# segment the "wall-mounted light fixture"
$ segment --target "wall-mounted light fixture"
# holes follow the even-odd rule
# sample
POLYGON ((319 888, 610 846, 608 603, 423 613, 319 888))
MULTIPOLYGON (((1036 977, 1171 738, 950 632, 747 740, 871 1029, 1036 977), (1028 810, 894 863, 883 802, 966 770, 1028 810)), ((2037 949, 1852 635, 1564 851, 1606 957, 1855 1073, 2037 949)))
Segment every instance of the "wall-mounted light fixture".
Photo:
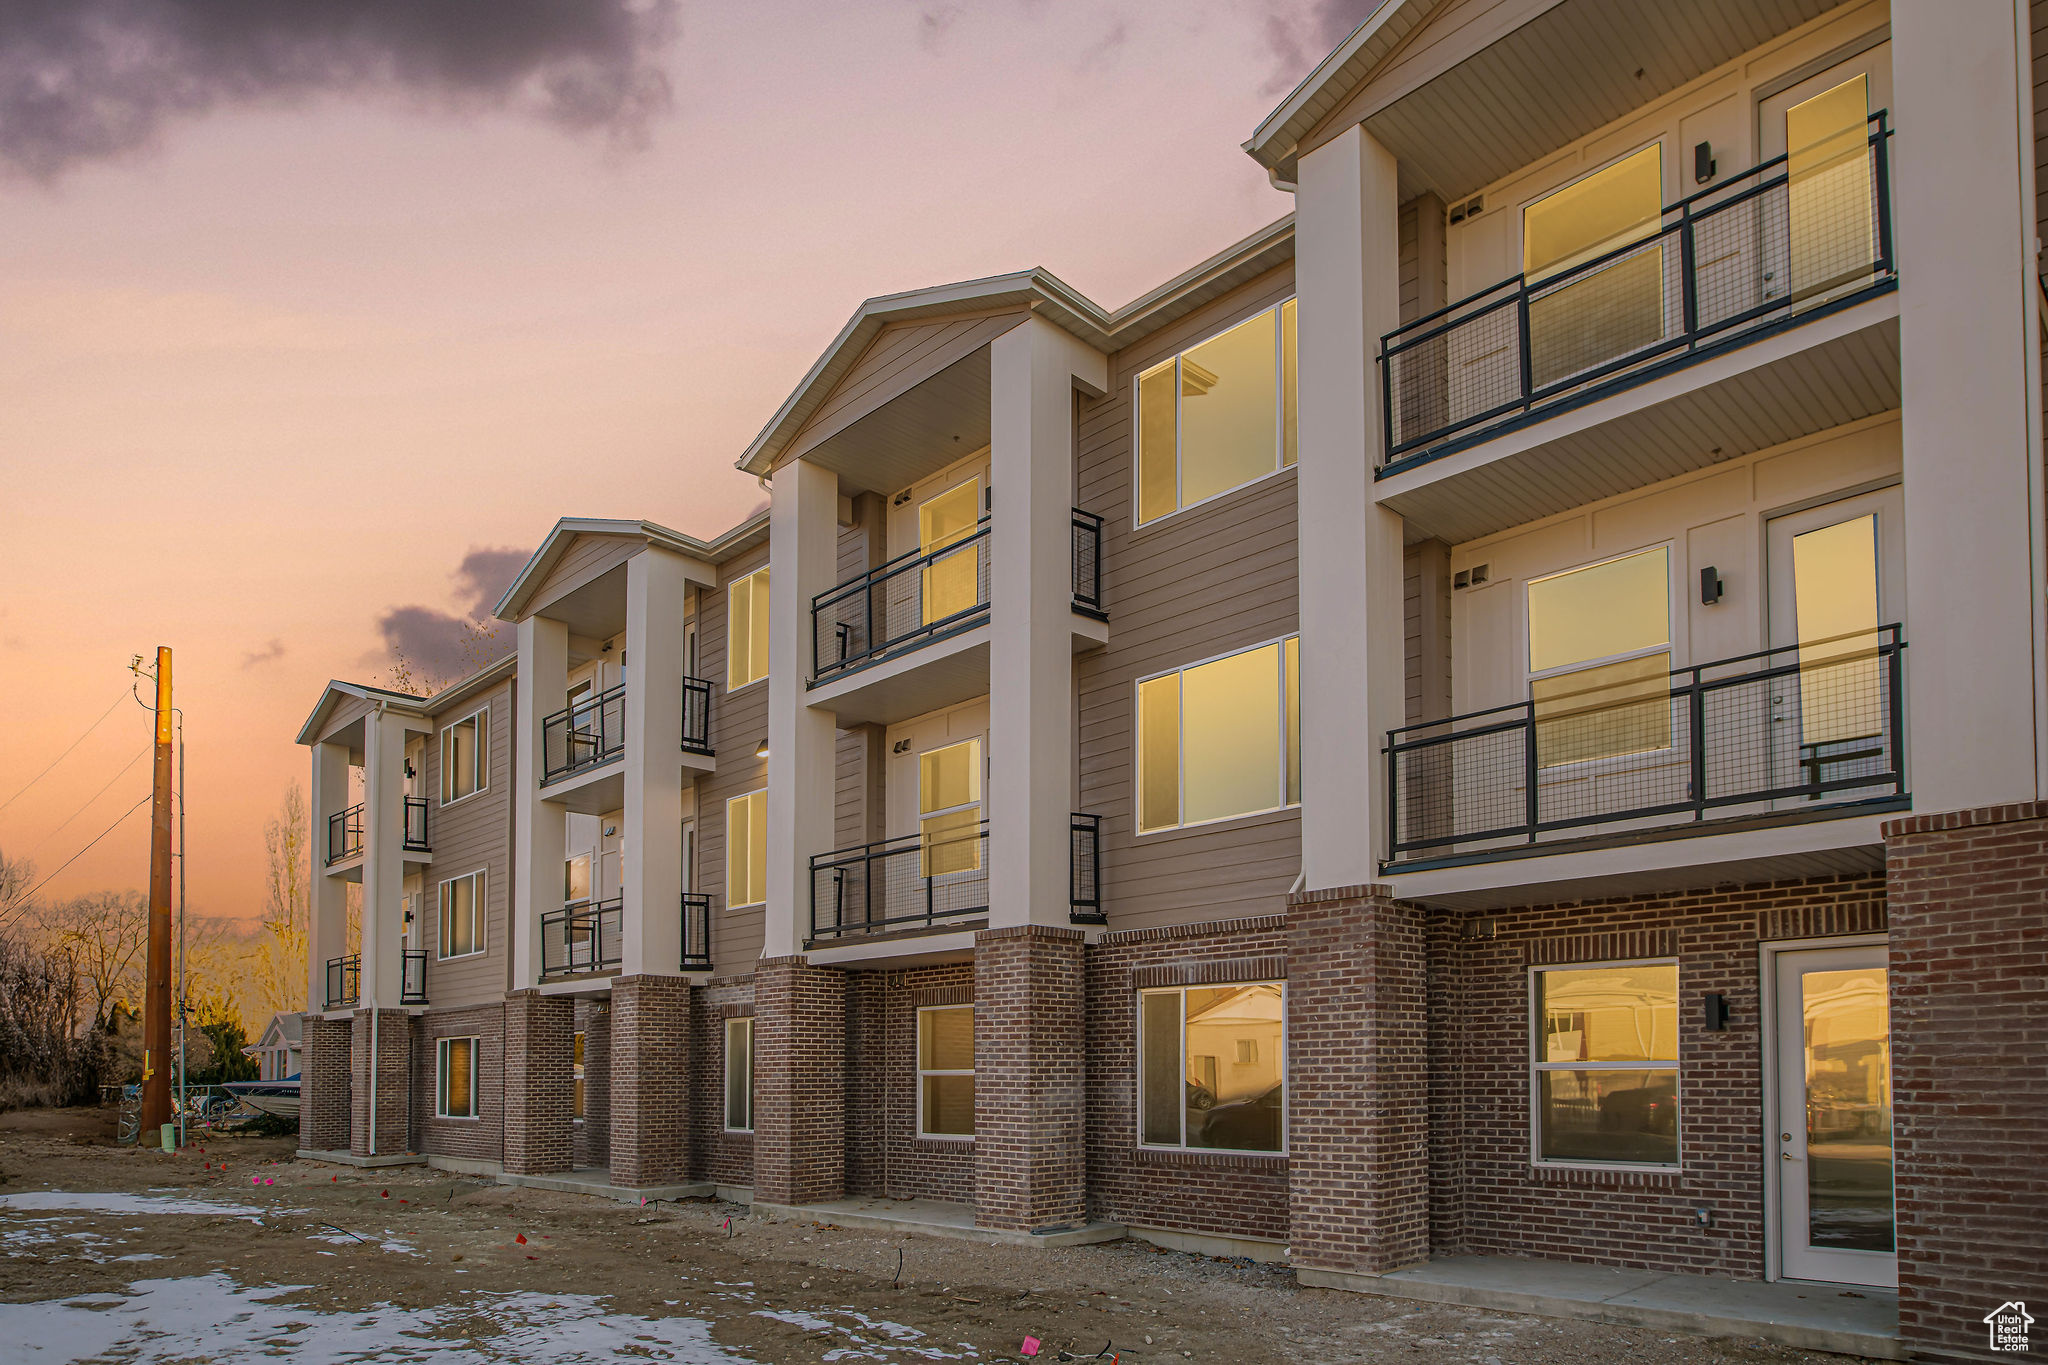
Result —
POLYGON ((1700 571, 1700 600, 1703 605, 1710 606, 1718 604, 1725 593, 1725 583, 1715 566, 1705 566, 1700 571))
POLYGON ((763 738, 759 743, 755 751, 755 758, 766 760, 769 756, 769 747, 767 739, 763 738))

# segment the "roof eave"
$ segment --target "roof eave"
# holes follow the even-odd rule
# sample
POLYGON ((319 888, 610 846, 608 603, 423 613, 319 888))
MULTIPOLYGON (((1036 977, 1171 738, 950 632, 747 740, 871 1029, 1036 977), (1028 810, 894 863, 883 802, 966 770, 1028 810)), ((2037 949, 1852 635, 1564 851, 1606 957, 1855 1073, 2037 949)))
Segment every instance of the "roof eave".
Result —
POLYGON ((1241 148, 1263 167, 1292 183, 1301 138, 1350 95, 1399 39, 1389 39, 1379 44, 1380 51, 1367 52, 1385 33, 1395 16, 1416 5, 1429 6, 1434 0, 1384 0, 1302 80, 1260 124, 1241 148), (1361 53, 1368 52, 1363 66, 1353 69, 1361 53))

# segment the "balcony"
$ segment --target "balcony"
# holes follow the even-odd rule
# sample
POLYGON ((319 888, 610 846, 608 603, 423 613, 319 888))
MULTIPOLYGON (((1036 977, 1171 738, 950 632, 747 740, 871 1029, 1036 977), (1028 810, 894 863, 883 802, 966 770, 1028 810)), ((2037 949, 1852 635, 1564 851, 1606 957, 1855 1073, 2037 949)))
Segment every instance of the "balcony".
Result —
POLYGON ((1390 873, 1901 808, 1908 804, 1903 759, 1902 630, 1896 625, 1644 676, 1611 673, 1574 691, 1391 731, 1388 746, 1390 873))
POLYGON ((429 802, 426 798, 406 797, 404 803, 403 850, 410 852, 431 852, 431 845, 428 834, 428 822, 429 802))
MULTIPOLYGON (((575 902, 542 917, 542 981, 617 971, 622 965, 623 923, 623 894, 604 899, 575 902)), ((685 892, 680 899, 681 944, 678 971, 709 970, 712 965, 710 945, 710 896, 685 892)))
POLYGON ((364 847, 364 825, 365 805, 360 802, 329 816, 325 863, 330 866, 347 859, 361 855, 364 847))
MULTIPOLYGON (((815 942, 857 935, 968 926, 988 916, 988 820, 969 826, 915 834, 813 856, 811 860, 811 938, 815 942)), ((1072 818, 1070 893, 1072 923, 1104 924, 1099 893, 1099 817, 1076 813, 1072 818)))
POLYGON ((426 985, 427 953, 423 950, 402 950, 402 967, 401 1005, 424 1005, 428 1003, 426 985))
MULTIPOLYGON (((583 699, 543 719, 543 785, 564 781, 608 764, 624 756, 626 740, 626 686, 622 684, 583 699)), ((714 752, 708 740, 712 684, 704 679, 685 677, 682 684, 682 752, 710 758, 714 752)))
POLYGON ((973 531, 938 550, 907 552, 813 598, 813 687, 844 673, 890 659, 987 621, 990 601, 990 519, 984 514, 973 531))
POLYGON ((682 930, 680 965, 682 971, 709 970, 713 967, 710 940, 710 898, 707 894, 684 893, 681 898, 682 930))
POLYGON ((359 1001, 361 959, 359 954, 327 960, 326 967, 325 1009, 355 1008, 359 1001))

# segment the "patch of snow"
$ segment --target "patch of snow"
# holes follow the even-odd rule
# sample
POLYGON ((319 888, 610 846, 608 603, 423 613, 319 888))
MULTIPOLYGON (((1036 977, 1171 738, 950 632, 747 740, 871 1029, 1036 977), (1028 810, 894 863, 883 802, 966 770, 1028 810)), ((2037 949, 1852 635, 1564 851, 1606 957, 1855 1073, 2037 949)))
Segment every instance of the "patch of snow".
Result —
POLYGON ((264 1211, 252 1206, 220 1203, 187 1197, 159 1197, 121 1193, 45 1191, 0 1195, 0 1209, 47 1211, 55 1210, 110 1214, 178 1214, 246 1217, 261 1215, 264 1211))

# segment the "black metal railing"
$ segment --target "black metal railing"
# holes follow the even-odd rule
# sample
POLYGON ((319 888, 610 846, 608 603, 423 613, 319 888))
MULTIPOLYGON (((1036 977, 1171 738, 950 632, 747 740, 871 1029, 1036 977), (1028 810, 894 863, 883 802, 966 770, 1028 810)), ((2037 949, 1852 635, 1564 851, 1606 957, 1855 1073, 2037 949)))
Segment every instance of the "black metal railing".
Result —
POLYGON ((365 807, 362 802, 329 816, 326 862, 331 864, 362 853, 364 845, 364 821, 365 807))
POLYGON ((1072 514, 1072 592, 1074 609, 1098 618, 1104 615, 1101 596, 1103 519, 1100 515, 1074 508, 1072 514))
POLYGON ((542 979, 617 969, 622 961, 623 897, 616 895, 608 899, 577 901, 542 916, 542 979))
POLYGON ((422 852, 431 852, 428 830, 429 801, 425 798, 405 797, 404 803, 403 846, 405 851, 422 852))
POLYGON ((908 652, 941 636, 986 621, 990 602, 990 519, 985 514, 972 532, 945 547, 931 552, 911 551, 816 596, 813 603, 813 678, 821 682, 852 668, 908 652))
POLYGON ((681 747, 685 752, 707 756, 714 754, 710 741, 710 724, 712 684, 709 680, 687 676, 682 680, 682 714, 681 747))
POLYGON ((543 719, 543 783, 566 777, 620 757, 625 749, 625 687, 622 683, 603 692, 581 698, 576 703, 543 719))
POLYGON ((402 968, 401 1003, 405 1005, 423 1005, 428 1003, 426 987, 427 953, 423 950, 402 950, 402 968))
POLYGON ((350 955, 328 960, 326 964, 326 1009, 334 1009, 355 1006, 359 1001, 361 955, 350 955))
POLYGON ((1648 675, 1622 666, 1588 671, 1583 685, 1552 678, 1537 699, 1391 731, 1387 747, 1390 837, 1393 862, 1499 855, 1566 839, 1625 835, 1717 819, 1785 819, 1818 810, 1904 800, 1902 634, 1895 625, 1648 675))
POLYGON ((710 895, 695 893, 684 893, 681 898, 681 935, 680 966, 682 970, 709 970, 712 966, 710 935, 710 895))
POLYGON ((1070 922, 1078 924, 1102 925, 1107 923, 1100 892, 1100 815, 1073 813, 1071 824, 1070 922))
POLYGON ((1657 232, 1536 280, 1520 274, 1384 335, 1380 352, 1385 440, 1382 468, 1425 457, 1431 447, 1455 447, 1455 439, 1548 407, 1576 403, 1643 381, 1658 362, 1687 363, 1824 302, 1836 301, 1894 278, 1886 112, 1869 117, 1865 157, 1801 173, 1796 188, 1783 155, 1664 208, 1657 232))

